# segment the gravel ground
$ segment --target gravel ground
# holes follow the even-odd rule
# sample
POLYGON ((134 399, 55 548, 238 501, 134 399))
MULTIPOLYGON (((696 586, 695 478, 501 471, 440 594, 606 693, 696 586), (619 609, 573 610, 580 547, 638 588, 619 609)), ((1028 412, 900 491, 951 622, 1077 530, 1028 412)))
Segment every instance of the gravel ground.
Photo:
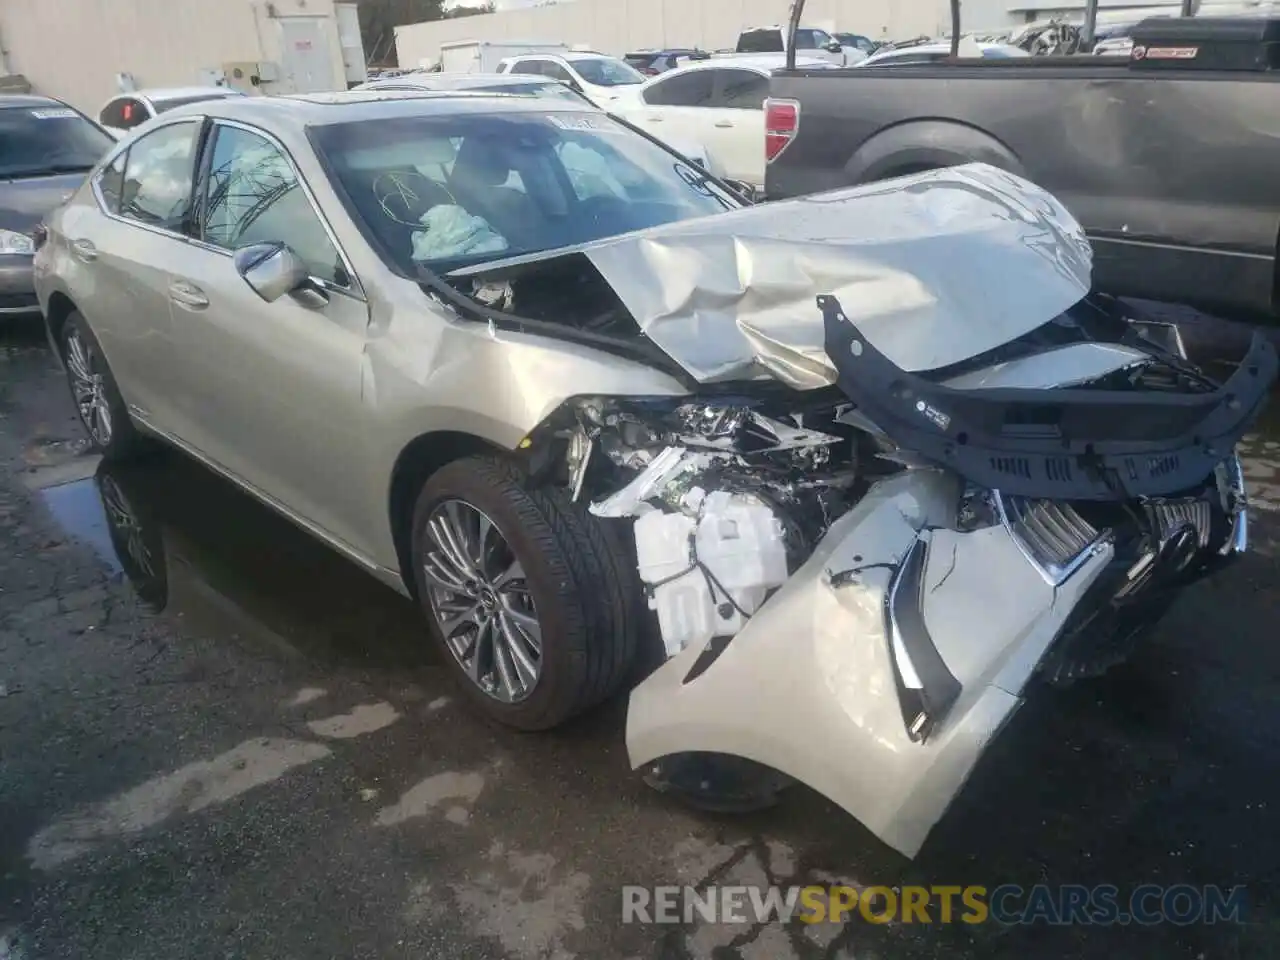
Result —
POLYGON ((795 789, 777 810, 740 819, 694 815, 644 788, 627 770, 618 702, 553 735, 522 737, 488 726, 462 706, 424 642, 412 606, 189 461, 167 454, 113 477, 143 519, 133 543, 112 544, 83 440, 57 373, 35 330, 9 329, 0 339, 0 958, 429 958, 757 960, 1078 957, 1213 959, 1280 956, 1278 726, 1280 655, 1276 642, 1280 427, 1268 423, 1245 446, 1257 504, 1253 552, 1228 575, 1190 590, 1135 661, 1101 681, 1034 695, 991 750, 918 859, 907 863, 817 796, 795 789), (932 884, 1217 884, 1247 888, 1243 923, 1185 926, 818 925, 622 925, 623 884, 767 883, 932 884))

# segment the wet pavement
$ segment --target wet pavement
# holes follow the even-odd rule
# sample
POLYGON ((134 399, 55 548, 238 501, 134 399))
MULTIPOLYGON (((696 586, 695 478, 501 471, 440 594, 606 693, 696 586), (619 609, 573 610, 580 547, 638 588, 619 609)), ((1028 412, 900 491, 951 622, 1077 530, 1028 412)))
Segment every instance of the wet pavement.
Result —
POLYGON ((523 736, 489 726, 463 706, 427 645, 413 606, 192 462, 168 452, 126 469, 103 470, 86 451, 61 379, 35 331, 7 330, 0 340, 0 958, 432 958, 748 960, 1011 957, 1239 958, 1280 956, 1280 833, 1278 589, 1280 406, 1245 450, 1255 498, 1254 551, 1228 576, 1190 590, 1134 662, 1100 681, 1035 695, 991 750, 916 862, 905 862, 816 795, 795 788, 777 809, 745 818, 718 818, 689 812, 645 788, 627 771, 620 701, 553 735, 523 736), (1247 888, 1243 924, 1128 926, 870 925, 721 926, 697 922, 664 927, 621 924, 623 884, 905 884, 1214 884, 1247 888))

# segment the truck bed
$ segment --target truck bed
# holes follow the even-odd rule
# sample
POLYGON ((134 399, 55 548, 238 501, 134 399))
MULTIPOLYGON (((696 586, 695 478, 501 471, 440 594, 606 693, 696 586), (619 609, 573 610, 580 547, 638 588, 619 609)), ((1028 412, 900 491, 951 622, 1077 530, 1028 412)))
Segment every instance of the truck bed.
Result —
POLYGON ((1272 317, 1275 304, 1277 242, 1280 228, 1280 74, 1171 69, 1137 70, 1123 57, 1044 57, 1013 60, 962 60, 946 64, 776 72, 770 96, 801 102, 797 137, 768 168, 766 190, 770 198, 785 198, 969 160, 984 160, 1031 179, 1055 194, 1081 221, 1095 246, 1095 285, 1123 295, 1184 302, 1237 315, 1272 317))

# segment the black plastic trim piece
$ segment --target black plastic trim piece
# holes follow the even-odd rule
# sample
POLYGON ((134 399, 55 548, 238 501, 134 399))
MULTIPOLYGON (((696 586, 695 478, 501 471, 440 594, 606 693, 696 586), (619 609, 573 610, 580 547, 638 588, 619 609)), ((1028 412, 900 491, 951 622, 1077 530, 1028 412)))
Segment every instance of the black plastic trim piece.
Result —
POLYGON ((953 707, 962 690, 962 686, 946 665, 933 642, 925 622, 921 605, 927 554, 927 542, 918 538, 910 548, 893 580, 886 603, 886 626, 904 722, 912 741, 924 742, 953 707), (896 635, 921 685, 917 689, 904 684, 893 640, 896 635))
POLYGON ((1189 394, 1088 389, 953 389, 902 370, 881 354, 847 317, 836 297, 819 296, 816 302, 824 317, 826 351, 837 370, 840 389, 899 446, 956 472, 973 483, 1008 494, 1030 497, 1108 501, 1176 494, 1202 483, 1231 451, 1261 413, 1277 375, 1278 361, 1275 347, 1258 331, 1238 369, 1217 391, 1189 394))

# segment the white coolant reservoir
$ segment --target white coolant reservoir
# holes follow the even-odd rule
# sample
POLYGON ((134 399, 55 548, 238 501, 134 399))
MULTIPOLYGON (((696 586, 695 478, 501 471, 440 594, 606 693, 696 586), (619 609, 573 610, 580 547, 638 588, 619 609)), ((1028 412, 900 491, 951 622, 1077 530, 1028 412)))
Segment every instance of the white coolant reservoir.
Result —
POLYGON ((770 508, 754 497, 713 491, 701 501, 697 520, 683 514, 655 511, 639 517, 634 524, 639 575, 651 588, 650 606, 657 614, 667 653, 671 657, 691 644, 703 646, 714 637, 735 635, 764 600, 769 590, 784 583, 788 575, 782 527, 770 508))

